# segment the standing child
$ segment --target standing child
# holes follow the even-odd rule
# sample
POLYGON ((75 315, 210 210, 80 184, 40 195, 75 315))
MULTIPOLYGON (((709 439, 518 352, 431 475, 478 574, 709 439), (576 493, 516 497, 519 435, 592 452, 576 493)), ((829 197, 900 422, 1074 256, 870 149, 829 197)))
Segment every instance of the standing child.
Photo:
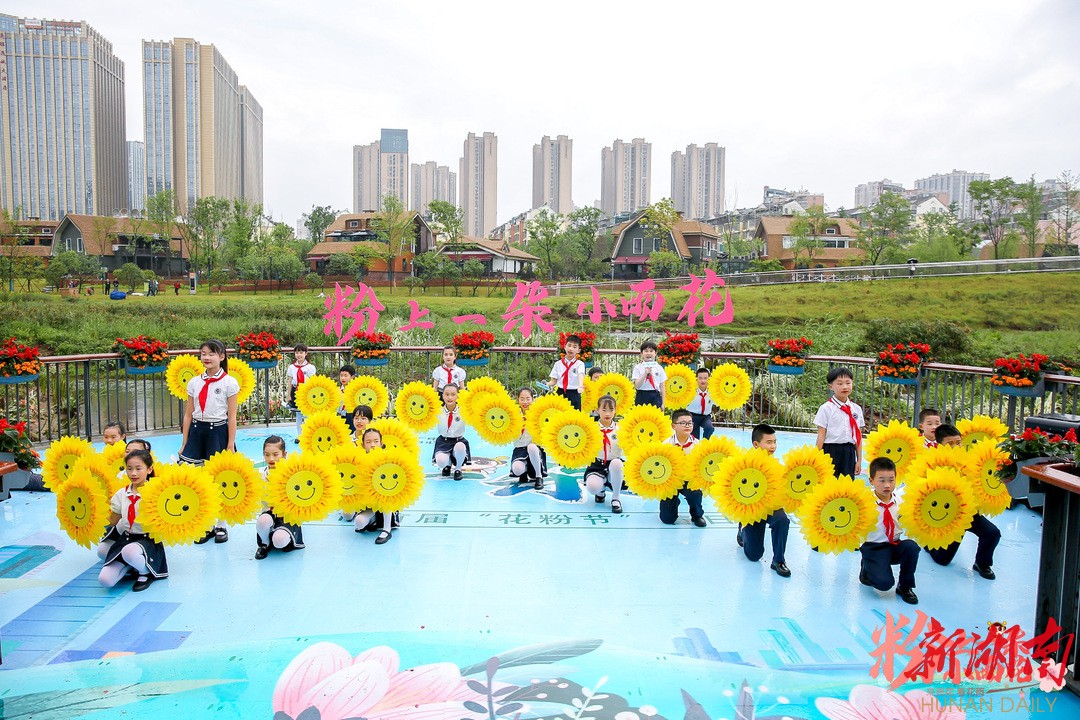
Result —
MULTIPOLYGON (((282 518, 274 514, 273 509, 264 501, 262 511, 256 520, 257 540, 256 560, 261 560, 267 557, 271 549, 287 552, 305 547, 301 526, 285 522, 282 518)), ((263 455, 266 466, 262 471, 264 478, 273 470, 276 464, 287 457, 286 445, 283 438, 275 434, 266 438, 263 447, 263 455)))
MULTIPOLYGON (((399 527, 399 517, 397 512, 386 514, 368 509, 357 513, 354 519, 354 531, 358 533, 378 529, 381 531, 374 542, 379 545, 384 544, 392 538, 392 527, 399 527)), ((369 428, 363 432, 361 442, 364 452, 370 452, 374 449, 384 447, 381 434, 377 429, 369 428)))
POLYGON ((708 385, 711 372, 706 368, 702 367, 696 371, 697 391, 695 397, 691 399, 686 409, 690 412, 693 423, 693 436, 698 440, 711 438, 715 431, 712 421, 713 404, 708 389, 708 385))
POLYGON ((144 590, 155 580, 169 576, 164 546, 150 538, 137 520, 141 488, 153 475, 153 460, 148 450, 133 450, 125 455, 125 462, 129 485, 115 492, 110 501, 110 521, 111 527, 99 545, 97 551, 104 563, 99 575, 99 582, 105 587, 114 587, 130 568, 138 574, 131 590, 138 592, 144 590))
MULTIPOLYGON (((211 339, 200 345, 200 359, 205 369, 204 373, 191 379, 187 386, 187 400, 182 427, 182 448, 179 455, 180 462, 201 465, 214 454, 222 450, 235 450, 235 443, 237 424, 237 396, 240 390, 238 380, 227 374, 228 368, 225 345, 221 340, 211 339)), ((224 525, 218 525, 210 530, 197 544, 206 543, 212 536, 218 544, 227 542, 228 534, 224 525)))
POLYGON ((919 601, 914 591, 916 570, 919 554, 919 546, 912 539, 902 539, 902 529, 898 522, 899 493, 895 491, 896 477, 896 467, 892 460, 878 456, 870 463, 869 474, 878 510, 877 526, 870 532, 865 543, 859 547, 862 557, 859 581, 882 592, 893 587, 895 581, 891 565, 900 565, 896 594, 904 602, 914 605, 919 601))
POLYGON ((920 411, 919 417, 918 428, 921 432, 925 447, 930 448, 936 447, 938 444, 936 437, 936 429, 943 424, 940 412, 933 408, 925 408, 920 411))
POLYGON ((309 348, 301 343, 294 346, 294 363, 290 364, 287 370, 287 374, 290 385, 290 393, 289 400, 290 406, 294 408, 296 415, 296 437, 294 441, 297 445, 305 416, 296 407, 296 394, 299 386, 318 372, 315 366, 308 361, 309 348))
POLYGON ((581 390, 585 374, 584 363, 578 359, 581 345, 580 337, 576 335, 571 335, 566 338, 564 345, 564 357, 554 364, 549 375, 548 385, 569 400, 574 409, 581 410, 581 390))
POLYGON ((816 446, 830 456, 833 462, 837 476, 846 475, 854 478, 862 471, 862 438, 861 429, 864 425, 863 412, 858 405, 849 400, 853 389, 853 376, 850 370, 845 367, 831 369, 827 376, 827 381, 832 394, 829 400, 820 406, 813 423, 818 427, 816 446))
POLYGON ((598 421, 603 438, 602 447, 596 458, 585 470, 584 479, 587 492, 593 494, 596 503, 603 503, 605 499, 605 488, 612 489, 611 511, 615 514, 622 513, 620 494, 623 487, 623 478, 624 462, 617 438, 617 425, 614 421, 616 410, 616 399, 610 395, 604 395, 597 400, 598 421))
POLYGON ((442 351, 442 364, 434 369, 432 373, 433 388, 440 393, 447 384, 454 384, 461 388, 465 386, 466 373, 464 369, 456 365, 456 348, 452 346, 445 346, 442 351))
POLYGON ((120 421, 112 421, 103 428, 103 442, 107 445, 111 445, 117 442, 125 442, 127 434, 125 426, 120 421))
MULTIPOLYGON (((541 491, 544 487, 544 479, 547 475, 546 452, 536 444, 527 430, 523 428, 522 433, 514 442, 510 465, 510 476, 521 482, 526 482, 531 478, 534 482, 534 488, 541 491)), ((532 390, 524 386, 518 391, 517 398, 523 417, 535 399, 532 390)))
POLYGON ((635 404, 640 405, 650 404, 663 410, 665 401, 665 384, 667 376, 665 371, 656 360, 658 346, 653 341, 645 341, 640 345, 641 359, 632 369, 631 378, 635 388, 635 404))
POLYGON ((437 425, 440 434, 436 439, 433 454, 433 460, 437 467, 441 467, 443 476, 449 476, 453 465, 453 479, 459 482, 462 478, 462 467, 472 458, 469 443, 464 436, 465 426, 457 401, 459 388, 452 382, 443 387, 442 393, 443 407, 439 414, 437 425))
MULTIPOLYGON (((347 385, 356 377, 356 369, 352 364, 343 366, 339 370, 339 385, 343 395, 347 385)), ((346 423, 349 428, 350 433, 354 433, 353 416, 346 411, 344 401, 338 409, 338 414, 346 423)))
MULTIPOLYGON (((703 496, 702 491, 689 489, 688 484, 684 483, 675 496, 660 501, 659 512, 661 522, 665 524, 674 524, 678 517, 678 510, 680 503, 680 495, 686 498, 692 523, 697 527, 702 528, 706 526, 702 504, 703 496)), ((672 413, 673 434, 666 442, 681 448, 685 454, 689 454, 697 441, 692 434, 693 421, 690 412, 683 408, 672 413)))
MULTIPOLYGON (((749 561, 756 562, 764 555, 764 541, 766 525, 770 528, 773 552, 770 568, 783 578, 790 577, 791 573, 785 562, 785 551, 789 531, 790 521, 783 508, 778 508, 763 520, 741 527, 739 531, 744 554, 749 561)), ((776 430, 769 425, 762 423, 753 427, 751 436, 753 447, 764 449, 771 456, 775 454, 777 447, 776 430)))

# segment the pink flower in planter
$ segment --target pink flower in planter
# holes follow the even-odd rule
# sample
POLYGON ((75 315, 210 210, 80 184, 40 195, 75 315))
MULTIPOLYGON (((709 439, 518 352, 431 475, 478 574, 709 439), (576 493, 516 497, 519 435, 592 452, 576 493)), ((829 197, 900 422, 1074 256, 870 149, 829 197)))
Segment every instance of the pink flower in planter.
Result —
POLYGON ((363 717, 369 720, 456 720, 485 717, 466 709, 462 703, 470 700, 486 706, 487 698, 469 689, 457 666, 451 663, 428 664, 399 671, 399 655, 393 648, 382 646, 369 649, 353 658, 347 650, 333 643, 321 642, 307 648, 292 660, 278 680, 272 702, 274 713, 282 712, 295 719, 311 707, 319 711, 305 716, 329 720, 363 717))
POLYGON ((877 686, 861 684, 853 688, 847 701, 830 698, 819 698, 814 701, 817 708, 831 720, 964 720, 966 713, 962 708, 950 704, 947 698, 938 698, 922 690, 915 690, 902 695, 877 686))

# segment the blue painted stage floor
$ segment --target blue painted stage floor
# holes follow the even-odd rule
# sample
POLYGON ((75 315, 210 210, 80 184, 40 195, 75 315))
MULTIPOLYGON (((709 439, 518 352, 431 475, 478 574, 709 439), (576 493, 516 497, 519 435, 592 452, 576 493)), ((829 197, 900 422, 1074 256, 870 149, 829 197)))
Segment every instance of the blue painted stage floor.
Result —
MULTIPOLYGON (((923 552, 916 579, 920 605, 903 605, 892 592, 881 594, 858 583, 859 554, 836 556, 813 553, 793 525, 786 559, 794 575, 786 580, 769 570, 770 547, 761 562, 748 562, 735 542, 735 527, 706 500, 708 528, 694 528, 685 516, 672 528, 657 520, 657 502, 624 495, 624 514, 614 515, 579 490, 578 474, 553 473, 543 492, 507 482, 506 453, 474 440, 474 455, 483 459, 460 483, 431 474, 421 497, 387 545, 374 546, 372 533, 354 534, 352 525, 336 518, 304 526, 306 549, 256 562, 254 523, 232 527, 228 544, 168 548, 170 578, 131 594, 129 585, 102 590, 95 579, 100 566, 93 551, 73 545, 58 527, 52 494, 18 493, 0 505, 0 718, 365 718, 368 720, 487 720, 561 717, 564 720, 697 720, 744 717, 884 718, 880 707, 896 708, 909 683, 888 696, 882 690, 858 688, 849 707, 822 698, 846 701, 856 686, 888 684, 872 677, 874 632, 885 624, 886 612, 914 619, 917 610, 937 619, 949 631, 960 628, 985 635, 988 621, 1023 627, 1029 638, 1034 620, 1040 516, 1021 506, 995 518, 1004 536, 996 554, 996 581, 973 576, 974 538, 969 535, 949 568, 935 565, 923 552)), ((1080 701, 1066 691, 1043 693, 1035 688, 958 697, 957 687, 941 683, 928 689, 933 695, 909 695, 907 717, 965 717, 939 714, 933 707, 939 700, 967 706, 966 718, 1080 717, 1080 701)), ((239 450, 260 461, 265 428, 240 430, 239 450)), ((161 458, 176 454, 178 436, 153 438, 155 455, 161 458)), ((778 455, 812 438, 780 433, 778 455)), ((728 431, 745 448, 749 432, 728 431)), ((291 427, 276 428, 293 449, 291 427)), ((421 456, 430 457, 431 437, 422 439, 421 456)))

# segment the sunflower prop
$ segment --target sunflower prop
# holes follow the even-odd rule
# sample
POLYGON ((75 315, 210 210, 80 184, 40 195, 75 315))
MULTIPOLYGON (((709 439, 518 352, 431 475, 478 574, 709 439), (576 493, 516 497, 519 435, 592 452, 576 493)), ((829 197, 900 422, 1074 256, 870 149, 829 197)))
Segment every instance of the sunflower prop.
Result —
POLYGON ((956 447, 945 445, 939 445, 932 448, 926 448, 909 464, 905 477, 912 478, 924 477, 929 469, 941 467, 951 467, 966 477, 972 472, 968 451, 961 447, 956 447))
POLYGON ((619 415, 624 415, 635 405, 635 389, 632 382, 622 374, 614 373, 606 373, 597 378, 596 385, 597 400, 605 395, 611 395, 616 401, 616 410, 619 415))
POLYGON ((221 494, 214 486, 203 468, 188 464, 178 465, 160 464, 155 466, 154 475, 142 488, 137 520, 154 540, 170 545, 187 544, 199 539, 217 522, 221 508, 221 494))
POLYGON ((976 442, 968 451, 969 469, 969 477, 972 481, 972 489, 978 510, 981 514, 991 516, 999 514, 1010 507, 1012 498, 1005 485, 1000 479, 997 473, 998 468, 1010 459, 1009 453, 1001 450, 996 439, 987 439, 976 442))
POLYGON ((714 481, 716 474, 724 460, 744 452, 729 436, 715 435, 708 439, 699 441, 693 445, 690 453, 686 455, 687 477, 689 489, 707 491, 714 481))
POLYGON ((239 524, 251 519, 260 508, 264 482, 261 475, 255 468, 251 460, 241 453, 225 450, 214 454, 205 462, 203 469, 213 485, 219 491, 221 507, 219 517, 229 524, 239 524))
POLYGON ((268 474, 266 489, 266 501, 273 508, 273 512, 289 523, 298 524, 325 519, 331 511, 339 506, 341 499, 341 483, 338 473, 326 455, 303 453, 289 456, 277 464, 268 474))
POLYGON ((621 447, 628 452, 633 448, 667 440, 672 434, 672 425, 669 416, 658 408, 652 405, 642 405, 634 407, 623 415, 618 427, 618 436, 621 447))
POLYGON ((484 376, 480 376, 468 381, 467 385, 467 389, 474 394, 493 393, 504 395, 510 397, 509 393, 503 384, 496 379, 484 376))
POLYGON ((358 494, 366 498, 367 506, 377 511, 385 513, 403 510, 413 504, 419 497, 424 485, 424 476, 416 457, 399 450, 376 450, 371 451, 366 461, 360 466, 357 481, 358 494))
POLYGON ((358 405, 365 405, 371 408, 373 416, 377 418, 384 414, 389 407, 389 393, 384 383, 375 377, 367 375, 359 375, 346 385, 344 392, 344 402, 346 411, 351 415, 358 405))
POLYGON ((340 480, 341 494, 340 509, 346 512, 359 512, 369 507, 367 496, 359 490, 358 480, 363 466, 370 456, 363 449, 351 444, 335 447, 326 457, 335 468, 340 480))
POLYGON ((520 437, 524 428, 524 419, 517 403, 507 396, 499 393, 486 393, 480 403, 472 405, 475 412, 475 421, 473 425, 480 437, 495 446, 507 445, 520 437))
POLYGON ((125 458, 126 452, 126 443, 119 441, 106 446, 99 454, 100 459, 108 466, 112 478, 121 477, 124 483, 127 483, 125 458))
POLYGON ((731 411, 739 409, 750 399, 752 390, 752 383, 746 371, 731 362, 716 367, 712 372, 708 386, 709 392, 715 406, 723 411, 731 411))
POLYGON ((171 394, 181 400, 186 401, 188 397, 187 386, 191 379, 202 374, 205 369, 202 363, 196 355, 176 355, 168 364, 165 375, 168 388, 171 394))
POLYGON ((106 498, 111 498, 112 493, 129 483, 125 473, 120 479, 112 471, 112 466, 106 463, 104 457, 98 453, 94 453, 81 457, 73 467, 69 479, 77 475, 87 475, 99 484, 106 498))
POLYGON ((591 413, 596 409, 599 396, 597 383, 586 376, 583 380, 581 392, 581 408, 584 412, 591 413))
POLYGON ((368 429, 374 429, 380 432, 384 446, 388 449, 398 448, 418 457, 419 453, 419 442, 415 432, 406 424, 395 418, 382 418, 369 423, 368 429))
POLYGON ((312 415, 325 411, 336 411, 342 403, 342 393, 337 383, 325 376, 315 375, 305 379, 297 388, 295 401, 297 409, 304 415, 312 415))
POLYGON ((242 404, 248 400, 254 392, 256 381, 254 372, 250 366, 243 360, 237 357, 233 357, 228 360, 228 374, 237 380, 240 388, 237 398, 237 405, 242 404))
POLYGON ((551 420, 561 413, 573 410, 573 407, 565 397, 555 394, 545 394, 536 399, 527 410, 525 416, 525 428, 534 442, 540 442, 544 434, 544 429, 551 420))
POLYGON ((398 393, 395 402, 395 414, 398 419, 417 432, 424 432, 434 427, 438 421, 439 412, 442 405, 440 397, 430 385, 418 381, 414 381, 405 384, 398 393))
POLYGON ((53 442, 46 451, 43 462, 42 475, 44 486, 51 489, 68 478, 79 459, 94 454, 93 446, 87 441, 81 438, 72 436, 64 436, 53 442))
MULTIPOLYGON (((469 389, 463 390, 458 394, 458 405, 463 420, 472 427, 477 427, 481 421, 479 407, 486 404, 488 400, 496 397, 505 399, 515 403, 506 392, 500 390, 496 391, 489 388, 490 386, 482 385, 480 389, 473 389, 471 385, 469 389)), ((480 380, 488 380, 488 378, 481 378, 480 380)))
POLYGON ((764 450, 755 448, 725 459, 716 472, 709 493, 715 501, 720 512, 730 519, 745 525, 763 520, 771 513, 783 505, 785 498, 783 490, 783 466, 764 450))
POLYGON ((557 414, 548 421, 541 437, 541 444, 555 461, 565 469, 581 468, 587 466, 596 458, 602 447, 602 435, 598 423, 584 412, 571 409, 557 414))
POLYGON ((628 486, 635 493, 647 499, 663 500, 675 496, 683 486, 686 480, 686 456, 680 447, 662 442, 653 442, 639 445, 629 450, 624 470, 624 477, 628 486))
POLYGON ((920 432, 904 421, 892 420, 886 425, 880 426, 864 438, 864 454, 868 462, 880 457, 888 458, 896 464, 897 479, 901 481, 905 480, 911 463, 925 448, 920 432))
POLYGON ((809 545, 823 552, 837 554, 846 551, 854 551, 862 544, 877 522, 874 494, 869 485, 854 480, 845 474, 835 478, 822 479, 811 489, 796 512, 801 530, 809 545))
POLYGON ((304 452, 313 453, 325 453, 337 446, 348 444, 352 444, 352 438, 346 423, 337 413, 331 410, 327 410, 308 416, 304 421, 299 438, 299 444, 304 452))
POLYGON ((684 364, 677 364, 666 367, 667 379, 665 383, 665 407, 670 410, 686 408, 697 395, 697 383, 695 371, 684 364))
POLYGON ((971 524, 976 510, 975 498, 971 489, 971 483, 963 473, 951 467, 930 468, 924 476, 912 478, 906 481, 904 494, 899 507, 899 523, 907 534, 921 546, 931 549, 944 548, 954 542, 959 542, 971 524))
POLYGON ((806 445, 792 449, 783 457, 784 474, 785 508, 792 511, 797 509, 817 483, 832 479, 836 473, 831 457, 815 446, 806 445))
POLYGON ((1009 434, 1009 429, 999 418, 984 415, 977 415, 970 419, 961 419, 955 424, 962 437, 964 449, 968 449, 981 440, 992 439, 996 442, 1007 438, 1009 434))
POLYGON ((73 473, 68 479, 58 484, 54 489, 57 510, 56 514, 61 527, 74 542, 84 547, 91 548, 99 541, 108 522, 110 511, 109 500, 98 481, 86 473, 73 473))

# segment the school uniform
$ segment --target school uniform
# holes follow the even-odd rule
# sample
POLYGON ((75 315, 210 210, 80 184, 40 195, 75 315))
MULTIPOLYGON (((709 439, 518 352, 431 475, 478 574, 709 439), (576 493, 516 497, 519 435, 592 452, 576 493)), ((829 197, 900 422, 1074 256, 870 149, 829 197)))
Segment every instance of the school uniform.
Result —
POLYGON ((667 379, 666 370, 655 361, 637 363, 632 369, 631 378, 635 388, 635 404, 640 405, 650 404, 663 410, 663 398, 661 390, 667 379))
POLYGON ((444 407, 440 410, 436 427, 440 433, 435 442, 432 457, 434 463, 437 453, 445 453, 450 457, 453 465, 453 448, 459 442, 464 443, 466 455, 462 465, 467 464, 471 459, 471 451, 469 442, 464 436, 466 425, 461 416, 461 410, 460 406, 455 407, 454 412, 450 412, 444 407))
MULTIPOLYGON (((975 562, 980 568, 987 569, 992 568, 994 552, 1001 538, 1001 533, 999 529, 993 522, 983 515, 976 513, 967 532, 974 534, 978 539, 975 562)), ((956 541, 945 548, 927 549, 928 553, 937 564, 942 565, 950 564, 959 548, 961 541, 956 541)))
POLYGON ((214 454, 228 448, 228 409, 229 399, 237 395, 240 390, 238 381, 221 369, 216 377, 208 377, 205 373, 190 380, 187 386, 187 393, 194 406, 191 424, 188 431, 187 442, 179 454, 180 462, 200 465, 214 454))
MULTIPOLYGON (((344 399, 338 409, 338 414, 345 422, 349 430, 350 435, 355 434, 355 424, 352 413, 347 412, 344 399)), ((339 387, 344 397, 345 386, 349 383, 341 384, 339 382, 339 387)))
POLYGON ((567 398, 575 409, 581 410, 581 391, 586 373, 584 363, 579 359, 569 364, 565 358, 561 358, 553 366, 548 378, 554 379, 557 393, 567 398))
POLYGON ((698 440, 710 438, 715 432, 712 421, 713 403, 708 392, 697 389, 694 398, 690 401, 685 409, 691 413, 693 424, 692 435, 698 440))
POLYGON ((882 591, 891 589, 895 582, 898 593, 915 588, 915 572, 919 555, 919 547, 913 540, 902 537, 903 532, 898 520, 900 493, 895 491, 890 502, 884 503, 874 496, 877 513, 876 525, 860 548, 862 556, 860 579, 870 586, 882 591), (898 580, 894 580, 891 566, 899 564, 900 568, 898 580))
MULTIPOLYGON (((145 553, 148 572, 157 580, 168 576, 168 568, 164 545, 151 539, 137 519, 141 499, 140 494, 129 485, 115 492, 110 499, 110 510, 119 516, 119 520, 106 534, 102 539, 102 543, 112 542, 103 556, 104 566, 116 561, 124 562, 121 556, 124 546, 138 544, 145 553)), ((148 482, 154 482, 151 477, 148 482)))
MULTIPOLYGON (((678 517, 678 511, 680 504, 680 495, 686 498, 691 520, 703 522, 704 513, 702 505, 703 495, 702 491, 689 489, 688 484, 684 483, 675 496, 660 501, 659 510, 660 519, 665 524, 674 524, 678 517)), ((684 454, 689 454, 698 440, 691 435, 685 443, 679 442, 675 433, 664 442, 682 448, 684 454)))
POLYGON ((454 384, 460 389, 464 387, 466 376, 465 370, 455 364, 450 367, 443 365, 436 367, 432 373, 432 377, 436 384, 436 390, 441 393, 442 389, 448 384, 454 384))
POLYGON ((815 426, 826 429, 822 450, 832 459, 837 477, 841 475, 856 476, 857 452, 863 442, 861 430, 865 425, 862 408, 850 401, 841 404, 834 396, 827 401, 821 405, 814 419, 815 426))
POLYGON ((543 478, 548 475, 546 456, 546 451, 537 445, 540 459, 540 467, 536 469, 528 453, 528 446, 535 443, 528 431, 523 429, 521 435, 513 442, 513 449, 510 461, 510 478, 532 479, 543 478), (514 464, 518 461, 525 463, 525 473, 521 475, 515 475, 513 470, 514 464))
POLYGON ((296 404, 296 393, 299 385, 317 374, 317 370, 314 365, 305 360, 303 364, 294 363, 289 365, 287 369, 287 375, 290 386, 290 394, 289 398, 290 406, 295 408, 296 404))
MULTIPOLYGON (((613 421, 610 427, 600 426, 602 437, 601 449, 592 463, 586 467, 582 479, 586 481, 590 475, 597 475, 604 478, 604 487, 614 489, 610 480, 610 467, 613 460, 622 460, 623 455, 618 443, 617 430, 619 424, 613 421)), ((625 484, 620 480, 620 492, 625 484)))
POLYGON ((765 519, 742 527, 743 551, 748 560, 756 562, 764 555, 764 542, 766 527, 770 528, 773 553, 772 564, 785 564, 785 552, 789 531, 790 521, 783 508, 779 508, 768 515, 765 519))
POLYGON ((939 444, 936 441, 927 439, 923 436, 924 443, 924 447, 929 449, 938 447, 939 444))
MULTIPOLYGON (((263 541, 257 532, 256 536, 257 546, 275 549, 272 540, 274 533, 279 529, 283 529, 290 535, 291 543, 281 550, 301 549, 305 547, 301 526, 287 522, 282 518, 274 513, 272 508, 263 500, 260 517, 268 517, 272 522, 268 535, 269 543, 263 541)), ((262 473, 264 480, 269 472, 269 468, 262 468, 262 473)))

